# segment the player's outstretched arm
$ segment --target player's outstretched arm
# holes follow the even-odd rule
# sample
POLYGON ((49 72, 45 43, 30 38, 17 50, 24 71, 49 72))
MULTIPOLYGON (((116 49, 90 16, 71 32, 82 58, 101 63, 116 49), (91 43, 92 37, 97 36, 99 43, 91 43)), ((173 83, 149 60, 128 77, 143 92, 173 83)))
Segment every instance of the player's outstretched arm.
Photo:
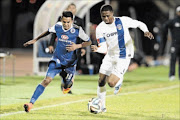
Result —
POLYGON ((26 46, 33 44, 38 40, 34 39, 29 41, 28 41, 22 45, 25 47, 28 47, 26 46))
POLYGON ((23 44, 24 47, 28 47, 26 46, 33 44, 41 38, 46 36, 51 33, 48 31, 45 32, 41 34, 41 35, 34 39, 26 42, 26 43, 23 44))
POLYGON ((150 40, 153 39, 154 39, 154 37, 152 33, 150 32, 146 32, 145 31, 144 36, 149 38, 150 40))
POLYGON ((91 45, 92 44, 91 40, 84 42, 81 44, 79 44, 79 48, 83 48, 91 45))
POLYGON ((84 42, 81 44, 76 44, 72 42, 71 44, 66 46, 66 49, 68 52, 73 51, 80 48, 86 47, 90 45, 91 45, 92 41, 91 43, 91 40, 90 40, 86 42, 84 42))

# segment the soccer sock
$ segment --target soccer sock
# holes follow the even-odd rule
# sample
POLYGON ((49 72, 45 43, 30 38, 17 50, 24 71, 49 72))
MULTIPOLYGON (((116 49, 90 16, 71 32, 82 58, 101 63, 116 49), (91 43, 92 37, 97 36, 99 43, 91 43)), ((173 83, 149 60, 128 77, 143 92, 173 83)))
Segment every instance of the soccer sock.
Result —
POLYGON ((105 108, 105 103, 106 91, 106 87, 105 86, 101 87, 98 86, 97 91, 98 98, 100 98, 102 102, 102 108, 105 108))
POLYGON ((121 83, 122 85, 123 79, 124 78, 120 78, 120 80, 116 83, 115 87, 119 86, 121 83))
POLYGON ((45 88, 45 87, 40 84, 39 84, 36 89, 30 101, 30 103, 34 104, 35 102, 38 98, 43 92, 45 88))

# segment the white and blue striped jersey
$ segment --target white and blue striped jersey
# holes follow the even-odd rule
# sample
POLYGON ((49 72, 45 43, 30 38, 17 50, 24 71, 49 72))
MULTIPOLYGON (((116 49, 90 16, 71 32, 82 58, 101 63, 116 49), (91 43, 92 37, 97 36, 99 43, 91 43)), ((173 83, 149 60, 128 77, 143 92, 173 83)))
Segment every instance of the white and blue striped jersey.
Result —
POLYGON ((48 29, 49 33, 50 32, 56 33, 58 40, 56 47, 56 48, 53 55, 52 60, 61 64, 61 65, 68 66, 72 66, 76 64, 77 62, 77 53, 76 49, 75 51, 68 52, 66 49, 66 45, 68 45, 72 43, 72 42, 76 44, 77 42, 77 37, 78 37, 85 41, 89 41, 90 39, 88 35, 87 34, 86 35, 84 31, 81 27, 74 25, 72 25, 70 29, 66 30, 64 30, 64 29, 61 22, 57 22, 55 25, 48 29))
MULTIPOLYGON (((147 27, 144 23, 137 20, 134 20, 128 17, 122 16, 124 17, 114 17, 114 20, 112 24, 107 24, 103 21, 97 26, 96 31, 96 36, 98 43, 100 47, 97 49, 101 49, 101 46, 103 46, 107 45, 107 54, 111 56, 116 56, 120 58, 132 58, 134 55, 134 48, 132 39, 129 32, 129 28, 139 28, 144 32, 148 32, 148 28, 147 27)), ((101 52, 99 51, 97 50, 97 52, 101 52)))

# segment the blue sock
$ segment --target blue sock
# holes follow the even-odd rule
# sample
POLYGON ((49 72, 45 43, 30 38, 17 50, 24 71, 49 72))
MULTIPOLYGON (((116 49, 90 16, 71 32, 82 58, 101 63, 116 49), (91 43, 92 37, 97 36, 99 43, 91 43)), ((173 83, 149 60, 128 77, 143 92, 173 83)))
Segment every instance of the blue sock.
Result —
POLYGON ((43 92, 45 88, 45 87, 40 84, 39 84, 36 89, 30 101, 30 103, 34 104, 35 102, 38 98, 43 92))

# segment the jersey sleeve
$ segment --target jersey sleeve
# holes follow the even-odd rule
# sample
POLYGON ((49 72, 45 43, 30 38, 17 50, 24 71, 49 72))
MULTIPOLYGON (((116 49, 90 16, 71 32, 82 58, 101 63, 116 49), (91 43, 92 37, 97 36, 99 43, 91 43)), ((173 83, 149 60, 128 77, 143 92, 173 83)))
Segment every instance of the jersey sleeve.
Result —
POLYGON ((102 31, 99 27, 99 25, 96 29, 96 35, 97 43, 100 44, 104 42, 105 42, 105 38, 104 37, 102 31))
POLYGON ((79 38, 80 38, 84 41, 90 41, 90 39, 88 35, 86 34, 85 33, 83 29, 82 28, 81 26, 79 29, 79 38))
POLYGON ((141 29, 144 33, 146 32, 150 32, 149 31, 145 23, 141 22, 142 21, 135 20, 129 17, 124 17, 126 16, 122 17, 122 19, 125 24, 128 28, 137 28, 141 29))
POLYGON ((57 22, 57 23, 48 29, 48 31, 52 33, 56 33, 56 29, 55 31, 56 26, 61 25, 63 24, 61 22, 57 22))
POLYGON ((54 25, 47 30, 52 33, 56 33, 55 29, 55 25, 54 25))

